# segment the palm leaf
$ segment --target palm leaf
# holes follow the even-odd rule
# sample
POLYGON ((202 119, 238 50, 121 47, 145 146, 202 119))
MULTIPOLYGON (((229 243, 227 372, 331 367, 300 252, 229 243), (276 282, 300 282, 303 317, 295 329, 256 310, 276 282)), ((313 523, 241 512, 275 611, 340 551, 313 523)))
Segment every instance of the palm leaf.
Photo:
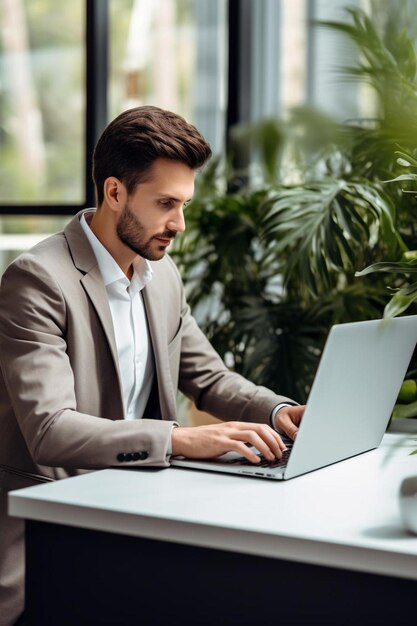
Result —
POLYGON ((416 300, 417 296, 413 298, 401 295, 397 292, 391 299, 386 306, 384 310, 384 318, 391 318, 399 315, 408 309, 412 302, 416 300))
POLYGON ((417 273, 417 260, 406 262, 378 262, 367 267, 360 271, 356 272, 355 276, 364 276, 371 273, 378 272, 389 272, 397 274, 410 274, 417 273))
POLYGON ((398 236, 394 226, 395 212, 389 197, 365 181, 342 181, 320 181, 301 187, 285 188, 271 200, 267 211, 260 223, 260 236, 262 240, 274 243, 277 254, 286 254, 287 261, 283 276, 286 284, 298 275, 312 293, 317 293, 321 285, 329 289, 337 278, 336 273, 341 271, 353 274, 355 270, 359 251, 371 245, 371 226, 378 228, 387 250, 391 253, 398 248, 398 236))

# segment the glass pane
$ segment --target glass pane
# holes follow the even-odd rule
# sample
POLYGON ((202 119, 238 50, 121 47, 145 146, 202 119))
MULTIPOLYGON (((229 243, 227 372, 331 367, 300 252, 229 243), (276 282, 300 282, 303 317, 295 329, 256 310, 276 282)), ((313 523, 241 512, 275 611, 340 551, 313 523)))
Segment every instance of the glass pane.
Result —
POLYGON ((227 3, 221 0, 110 0, 110 71, 109 94, 109 120, 125 109, 144 104, 151 104, 177 112, 196 125, 210 143, 215 153, 222 150, 224 140, 226 65, 225 11, 227 3))
POLYGON ((290 2, 286 1, 281 4, 281 31, 280 62, 281 75, 280 79, 281 95, 280 109, 283 115, 296 106, 304 104, 306 97, 307 75, 307 30, 308 26, 307 7, 305 0, 294 0, 290 2))
POLYGON ((72 0, 66 3, 53 0, 0 0, 0 141, 1 157, 0 180, 0 206, 18 204, 76 204, 84 202, 84 171, 85 51, 84 37, 85 27, 85 0, 72 0))
MULTIPOLYGON (((349 39, 336 31, 319 27, 311 27, 310 51, 312 56, 308 70, 310 75, 309 79, 310 87, 309 100, 314 106, 333 117, 342 121, 359 116, 361 107, 360 90, 358 83, 349 82, 343 79, 341 73, 341 67, 358 63, 358 52, 349 39)), ((346 0, 316 0, 310 8, 310 16, 313 20, 322 21, 352 22, 346 11, 346 0)), ((363 4, 360 0, 348 3, 352 7, 363 4)))

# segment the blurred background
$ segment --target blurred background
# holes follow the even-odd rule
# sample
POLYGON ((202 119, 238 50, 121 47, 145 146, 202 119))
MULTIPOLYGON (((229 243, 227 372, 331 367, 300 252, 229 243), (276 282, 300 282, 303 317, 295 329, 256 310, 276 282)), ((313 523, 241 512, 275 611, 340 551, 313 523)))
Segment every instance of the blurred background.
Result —
POLYGON ((212 145, 214 158, 202 176, 187 214, 188 229, 172 252, 182 272, 198 321, 229 365, 255 381, 305 401, 327 332, 332 323, 414 311, 416 262, 406 255, 416 249, 417 95, 416 71, 417 7, 416 0, 93 0, 0 0, 0 273, 17 254, 63 226, 77 210, 94 205, 90 154, 103 127, 122 110, 145 103, 173 110, 195 124, 212 145), (386 267, 373 269, 375 263, 386 263, 386 267))

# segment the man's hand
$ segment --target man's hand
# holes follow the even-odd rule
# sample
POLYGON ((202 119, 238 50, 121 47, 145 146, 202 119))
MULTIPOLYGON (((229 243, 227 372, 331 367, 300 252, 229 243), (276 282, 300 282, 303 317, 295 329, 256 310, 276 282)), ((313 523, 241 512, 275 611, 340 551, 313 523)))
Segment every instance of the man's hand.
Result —
POLYGON ((253 463, 259 463, 259 458, 246 444, 253 446, 269 460, 282 457, 282 451, 285 450, 285 445, 278 433, 273 430, 269 425, 253 423, 233 422, 227 422, 219 424, 193 427, 178 427, 172 429, 172 454, 184 456, 190 458, 210 458, 219 456, 230 451, 236 451, 253 463))
POLYGON ((301 421, 305 408, 305 406, 297 405, 299 406, 290 406, 281 408, 275 416, 275 425, 278 431, 283 433, 294 440, 298 432, 299 425, 301 421))

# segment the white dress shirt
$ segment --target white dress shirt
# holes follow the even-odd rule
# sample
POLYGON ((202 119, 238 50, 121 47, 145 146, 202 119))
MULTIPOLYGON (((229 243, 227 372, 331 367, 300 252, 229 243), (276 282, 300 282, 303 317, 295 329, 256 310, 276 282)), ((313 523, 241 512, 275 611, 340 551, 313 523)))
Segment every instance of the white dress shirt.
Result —
POLYGON ((134 271, 130 282, 115 260, 93 233, 88 224, 89 216, 94 213, 89 211, 82 215, 80 223, 93 249, 106 288, 112 319, 118 356, 123 396, 123 400, 126 419, 139 419, 143 417, 144 411, 149 398, 155 373, 155 368, 153 354, 141 291, 152 278, 152 269, 148 261, 138 256, 135 260, 133 266, 134 271))

